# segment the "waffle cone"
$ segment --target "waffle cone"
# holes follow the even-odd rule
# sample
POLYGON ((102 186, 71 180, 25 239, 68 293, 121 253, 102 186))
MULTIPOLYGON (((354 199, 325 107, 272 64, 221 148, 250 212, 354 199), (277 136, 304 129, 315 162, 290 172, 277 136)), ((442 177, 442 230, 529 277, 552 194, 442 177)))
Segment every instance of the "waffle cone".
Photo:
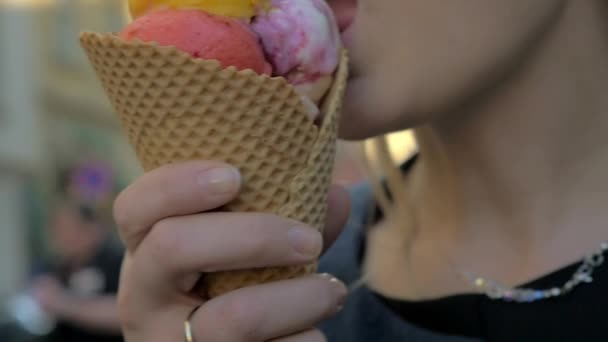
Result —
MULTIPOLYGON (((321 230, 325 221, 328 189, 330 184, 335 152, 338 119, 348 71, 345 51, 333 84, 321 108, 323 119, 320 125, 313 124, 298 94, 284 78, 261 76, 250 70, 239 71, 232 67, 222 68, 218 62, 193 58, 172 47, 161 47, 156 44, 123 40, 112 34, 82 33, 80 40, 126 132, 144 170, 148 171, 170 163, 191 160, 214 160, 228 163, 238 168, 244 177, 241 195, 222 209, 232 211, 272 213, 300 221, 321 230)), ((210 298, 242 287, 300 276, 314 271, 314 265, 209 273, 203 277, 203 288, 210 298)))

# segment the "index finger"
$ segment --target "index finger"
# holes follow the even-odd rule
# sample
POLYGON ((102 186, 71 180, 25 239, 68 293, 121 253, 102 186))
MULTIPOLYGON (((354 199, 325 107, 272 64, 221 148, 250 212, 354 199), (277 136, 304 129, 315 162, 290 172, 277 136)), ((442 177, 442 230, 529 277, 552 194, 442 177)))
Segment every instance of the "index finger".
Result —
POLYGON ((193 161, 177 164, 167 165, 146 173, 119 195, 114 204, 114 216, 118 226, 121 238, 129 251, 134 251, 152 226, 157 222, 168 217, 188 215, 215 209, 229 202, 237 196, 241 181, 240 174, 236 168, 222 163, 210 161, 193 161))

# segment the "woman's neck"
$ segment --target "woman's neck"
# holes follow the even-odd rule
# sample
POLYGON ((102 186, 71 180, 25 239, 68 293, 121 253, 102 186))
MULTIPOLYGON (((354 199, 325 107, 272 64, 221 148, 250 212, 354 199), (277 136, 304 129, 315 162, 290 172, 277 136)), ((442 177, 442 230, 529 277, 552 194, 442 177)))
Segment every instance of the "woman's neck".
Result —
MULTIPOLYGON (((464 225, 454 228, 464 232, 470 229, 494 230, 515 239, 524 238, 530 242, 542 242, 561 230, 581 229, 581 223, 606 225, 606 239, 608 239, 608 105, 608 31, 605 23, 608 16, 585 5, 565 12, 562 22, 523 68, 493 96, 477 106, 449 120, 437 122, 420 135, 422 156, 426 149, 433 149, 429 155, 438 157, 423 158, 426 170, 440 170, 426 173, 428 184, 451 182, 452 200, 459 204, 458 210, 464 225), (590 17, 597 17, 598 26, 592 26, 590 17), (574 18, 586 18, 584 26, 574 18), (576 11, 590 11, 586 16, 576 11)), ((589 0, 574 3, 590 4, 589 0)))
POLYGON ((445 278, 445 268, 457 268, 461 271, 477 273, 511 285, 518 284, 578 259, 608 239, 608 97, 608 31, 606 23, 607 13, 591 6, 592 1, 572 2, 555 28, 516 74, 488 97, 458 114, 419 129, 418 135, 421 157, 408 179, 408 190, 417 227, 414 241, 407 257, 412 261, 411 272, 427 285, 431 280, 445 284, 422 292, 394 290, 403 288, 403 284, 388 287, 393 295, 424 297, 463 291, 463 285, 445 278))

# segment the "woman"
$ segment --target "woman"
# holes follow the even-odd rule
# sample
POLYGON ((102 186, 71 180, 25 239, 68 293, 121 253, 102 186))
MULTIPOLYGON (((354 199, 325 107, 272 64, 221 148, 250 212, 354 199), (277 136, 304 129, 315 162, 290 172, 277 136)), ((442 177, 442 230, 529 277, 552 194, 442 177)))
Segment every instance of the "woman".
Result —
MULTIPOLYGON (((129 341, 183 341, 184 319, 191 324, 194 341, 414 341, 490 340, 495 341, 607 340, 604 287, 608 285, 608 266, 601 265, 604 242, 608 240, 608 150, 608 97, 604 94, 608 86, 608 3, 603 0, 475 0, 445 1, 331 0, 353 58, 353 75, 347 96, 341 136, 348 139, 379 137, 392 131, 416 127, 420 156, 399 169, 385 165, 386 184, 392 198, 377 190, 381 215, 367 215, 372 204, 369 187, 354 190, 351 220, 341 238, 323 259, 322 270, 336 275, 353 286, 349 296, 343 283, 329 276, 312 276, 240 290, 202 304, 187 295, 197 278, 198 272, 308 262, 322 252, 321 236, 302 224, 269 215, 245 213, 200 213, 224 204, 238 193, 239 175, 232 167, 209 161, 184 163, 150 172, 134 183, 117 201, 115 213, 129 251, 123 270, 121 304, 125 333, 129 341), (576 273, 582 262, 587 268, 576 273)), ((347 217, 349 197, 337 187, 331 193, 325 247, 329 246, 347 217)), ((382 156, 385 145, 377 143, 382 156)))

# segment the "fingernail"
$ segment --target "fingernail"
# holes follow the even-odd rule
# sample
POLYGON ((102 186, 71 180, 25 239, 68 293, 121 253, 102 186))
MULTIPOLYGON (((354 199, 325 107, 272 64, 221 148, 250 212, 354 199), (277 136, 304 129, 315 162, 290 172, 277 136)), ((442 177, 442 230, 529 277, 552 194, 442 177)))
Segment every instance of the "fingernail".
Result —
POLYGON ((317 256, 321 253, 322 245, 323 241, 320 233, 310 228, 300 227, 291 228, 288 232, 288 238, 289 242, 293 249, 302 254, 309 256, 317 256))
POLYGON ((348 294, 348 290, 344 283, 332 275, 327 273, 324 273, 319 275, 329 282, 331 288, 335 295, 337 299, 336 308, 337 306, 337 311, 341 311, 344 305, 348 294))
POLYGON ((330 277, 332 278, 329 280, 331 288, 335 295, 337 299, 337 304, 336 302, 337 310, 337 311, 341 311, 345 303, 348 292, 348 291, 346 287, 341 281, 334 277, 330 277))
POLYGON ((207 170, 198 175, 197 181, 199 185, 209 192, 216 195, 222 195, 236 192, 241 183, 240 175, 237 170, 227 167, 220 167, 207 170))

